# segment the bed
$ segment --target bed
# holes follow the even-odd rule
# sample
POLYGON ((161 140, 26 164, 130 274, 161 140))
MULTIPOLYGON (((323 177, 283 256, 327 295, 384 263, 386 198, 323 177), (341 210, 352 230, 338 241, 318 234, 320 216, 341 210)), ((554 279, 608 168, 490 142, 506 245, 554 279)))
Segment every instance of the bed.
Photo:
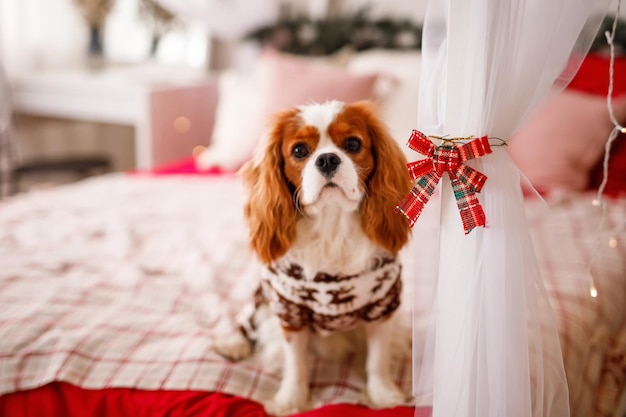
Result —
MULTIPOLYGON (((145 415, 156 416, 266 416, 260 403, 276 390, 280 376, 257 355, 238 363, 230 363, 211 351, 211 340, 233 330, 232 317, 252 294, 258 266, 247 248, 242 213, 243 191, 235 170, 251 151, 250 139, 253 127, 237 122, 243 114, 260 121, 269 110, 287 104, 288 99, 266 95, 277 83, 296 79, 318 93, 346 86, 343 99, 373 98, 379 102, 382 116, 401 144, 412 126, 417 100, 418 53, 377 50, 330 57, 333 65, 269 52, 260 75, 223 74, 217 87, 219 98, 213 129, 197 142, 211 145, 201 164, 189 159, 146 172, 110 174, 51 189, 17 195, 0 202, 0 416, 30 416, 145 415), (301 82, 305 78, 326 80, 322 85, 301 82)), ((619 409, 626 385, 626 183, 623 139, 616 143, 603 208, 593 205, 607 124, 588 108, 557 114, 561 108, 581 109, 571 97, 561 95, 545 106, 521 133, 511 141, 511 153, 545 199, 529 193, 525 204, 541 269, 558 323, 570 393, 572 416, 624 417, 619 409), (556 167, 564 172, 532 172, 537 156, 523 155, 534 137, 554 124, 563 127, 565 115, 581 124, 586 115, 602 126, 590 128, 595 137, 581 145, 585 157, 596 151, 594 160, 572 161, 556 167), (584 184, 571 184, 567 169, 584 172, 584 184), (589 266, 599 297, 590 297, 589 266)), ((363 351, 358 351, 338 364, 312 357, 312 410, 299 416, 413 416, 416 410, 412 405, 372 411, 363 404, 363 351)), ((435 244, 438 222, 435 213, 424 213, 413 233, 414 237, 402 253, 407 288, 400 316, 399 335, 411 333, 411 286, 427 301, 433 289, 435 244)), ((591 93, 589 77, 599 83, 598 68, 605 68, 605 57, 590 58, 569 91, 577 100, 582 90, 596 110, 604 99, 591 93)), ((411 388, 411 351, 401 346, 394 350, 393 373, 397 384, 409 395, 411 388)), ((418 407, 417 415, 430 415, 429 407, 418 407)), ((563 139, 571 142, 582 129, 578 129, 563 139)), ((418 318, 423 306, 414 305, 418 318)))

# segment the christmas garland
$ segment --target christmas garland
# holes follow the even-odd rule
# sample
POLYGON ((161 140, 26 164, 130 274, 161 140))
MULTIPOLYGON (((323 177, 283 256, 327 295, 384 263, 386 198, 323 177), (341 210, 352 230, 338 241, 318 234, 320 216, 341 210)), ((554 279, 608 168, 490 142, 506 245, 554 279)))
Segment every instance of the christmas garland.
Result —
POLYGON ((261 28, 247 35, 246 39, 256 41, 265 46, 269 46, 284 52, 303 55, 327 55, 346 47, 358 51, 375 48, 396 49, 420 49, 422 26, 407 19, 381 18, 372 20, 368 15, 368 7, 348 16, 341 16, 333 17, 323 20, 314 20, 306 16, 293 14, 289 8, 283 7, 280 17, 275 24, 261 28))
MULTIPOLYGON (((302 55, 327 55, 347 47, 357 51, 376 48, 402 50, 421 50, 422 25, 407 19, 388 17, 374 19, 369 16, 369 8, 364 8, 348 16, 337 16, 322 20, 315 20, 301 14, 293 13, 289 7, 283 6, 279 19, 275 24, 258 29, 247 35, 245 39, 285 52, 302 55)), ((609 50, 604 32, 611 29, 614 17, 608 15, 603 21, 590 49, 594 53, 603 53, 609 50)), ((616 55, 626 55, 626 21, 619 19, 615 37, 616 55)))

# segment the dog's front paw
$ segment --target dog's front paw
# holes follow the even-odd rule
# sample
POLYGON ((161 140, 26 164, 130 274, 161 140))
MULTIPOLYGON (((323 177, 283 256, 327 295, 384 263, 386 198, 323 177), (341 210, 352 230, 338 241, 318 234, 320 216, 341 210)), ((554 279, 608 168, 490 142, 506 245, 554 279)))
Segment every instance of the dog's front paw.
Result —
POLYGON ((309 405, 308 390, 294 389, 294 387, 287 387, 290 389, 280 389, 274 397, 274 398, 265 404, 265 409, 267 413, 273 416, 284 416, 306 411, 309 405))
POLYGON ((367 382, 367 401, 372 408, 389 408, 407 404, 407 398, 403 392, 393 383, 379 378, 373 378, 367 382))
POLYGON ((240 331, 227 336, 217 339, 213 341, 213 347, 216 352, 222 356, 230 360, 235 361, 241 360, 249 356, 252 352, 252 343, 240 331))

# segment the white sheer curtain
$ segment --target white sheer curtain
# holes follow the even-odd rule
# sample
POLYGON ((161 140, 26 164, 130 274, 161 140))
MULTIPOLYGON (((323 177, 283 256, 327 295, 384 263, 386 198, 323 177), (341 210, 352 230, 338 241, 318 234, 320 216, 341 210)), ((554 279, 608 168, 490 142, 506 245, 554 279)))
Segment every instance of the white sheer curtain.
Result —
MULTIPOLYGON (((478 227, 465 236, 449 180, 444 176, 439 187, 441 198, 440 263, 431 327, 425 341, 415 339, 415 357, 423 357, 423 362, 416 361, 414 368, 415 395, 418 403, 432 402, 434 417, 553 417, 569 415, 568 394, 556 324, 544 290, 525 218, 519 173, 503 147, 493 146, 493 153, 466 163, 488 177, 479 199, 486 213, 487 228, 478 227)), ((431 0, 426 15, 423 37, 423 55, 417 128, 428 135, 459 137, 488 135, 506 140, 518 129, 555 83, 562 86, 574 72, 586 51, 602 17, 607 0, 431 0)))

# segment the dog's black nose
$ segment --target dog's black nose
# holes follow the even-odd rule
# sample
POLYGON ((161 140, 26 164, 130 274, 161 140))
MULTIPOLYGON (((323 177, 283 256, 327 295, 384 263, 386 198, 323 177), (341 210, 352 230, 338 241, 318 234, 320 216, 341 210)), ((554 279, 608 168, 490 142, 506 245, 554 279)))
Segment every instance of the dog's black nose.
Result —
POLYGON ((315 162, 317 168, 324 176, 328 177, 332 175, 336 171, 338 167, 341 163, 341 159, 337 154, 333 153, 326 153, 318 156, 315 162))

